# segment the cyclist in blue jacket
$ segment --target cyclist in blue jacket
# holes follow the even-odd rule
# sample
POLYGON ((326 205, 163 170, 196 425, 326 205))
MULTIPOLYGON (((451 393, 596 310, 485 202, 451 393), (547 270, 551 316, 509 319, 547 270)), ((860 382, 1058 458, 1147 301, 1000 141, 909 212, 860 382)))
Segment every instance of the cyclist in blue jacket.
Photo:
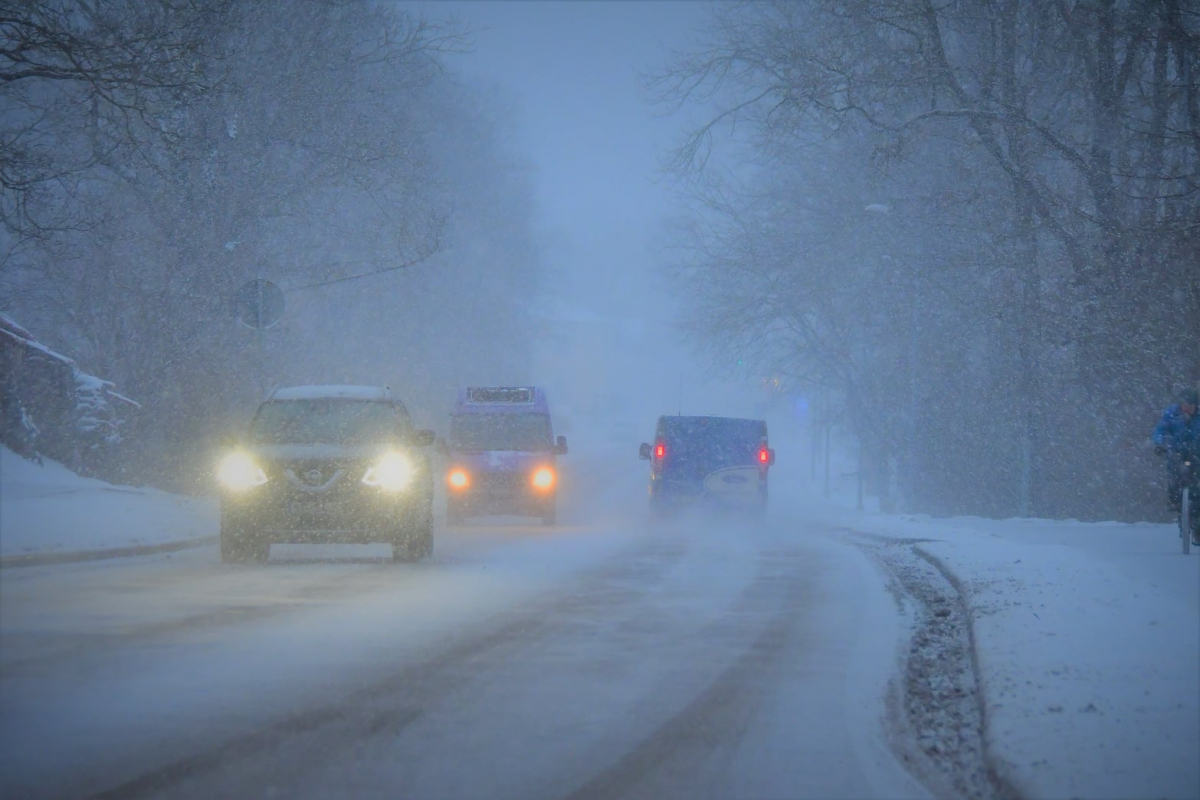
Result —
POLYGON ((1182 467, 1185 462, 1200 459, 1200 416, 1197 412, 1200 405, 1200 392, 1190 388, 1179 395, 1178 402, 1166 408, 1152 435, 1155 452, 1167 457, 1168 479, 1168 497, 1173 509, 1181 505, 1182 488, 1185 472, 1182 467))

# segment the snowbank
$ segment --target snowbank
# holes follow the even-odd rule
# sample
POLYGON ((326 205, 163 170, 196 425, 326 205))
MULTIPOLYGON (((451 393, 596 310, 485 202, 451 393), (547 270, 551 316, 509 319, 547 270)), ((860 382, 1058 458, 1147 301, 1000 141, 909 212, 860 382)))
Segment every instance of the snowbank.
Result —
POLYGON ((945 530, 946 540, 917 545, 955 576, 972 615, 980 680, 985 702, 988 745, 1000 768, 1026 797, 1200 797, 1200 585, 1197 561, 1170 550, 1155 552, 1155 531, 1128 525, 1129 559, 1156 566, 1158 580, 1143 579, 1079 545, 1037 544, 971 529, 945 530))
POLYGON ((78 476, 60 464, 47 460, 40 466, 0 446, 0 555, 4 556, 61 551, 85 551, 166 543, 214 535, 218 532, 218 507, 215 499, 186 497, 154 490, 115 486, 101 481, 78 476))
POLYGON ((1176 530, 1172 525, 1032 520, 939 519, 849 511, 830 502, 809 498, 803 500, 807 516, 849 530, 911 543, 914 551, 934 561, 956 584, 970 612, 984 711, 988 751, 998 771, 1025 797, 1200 797, 1200 571, 1200 557, 1181 555, 1176 530))

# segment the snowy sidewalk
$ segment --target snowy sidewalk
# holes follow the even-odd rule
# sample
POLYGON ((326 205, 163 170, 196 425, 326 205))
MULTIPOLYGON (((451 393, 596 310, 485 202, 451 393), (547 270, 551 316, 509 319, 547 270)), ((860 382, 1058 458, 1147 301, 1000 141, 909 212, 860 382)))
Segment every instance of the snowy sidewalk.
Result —
POLYGON ((218 530, 218 509, 215 499, 187 497, 150 489, 115 486, 101 481, 80 477, 61 465, 46 459, 41 467, 0 446, 0 555, 8 565, 28 558, 60 557, 71 560, 69 555, 119 550, 131 555, 148 548, 216 537, 218 530))
POLYGON ((1175 530, 1171 525, 904 517, 848 511, 813 502, 807 513, 829 524, 890 539, 911 541, 914 550, 935 562, 957 587, 972 619, 974 647, 985 715, 985 735, 989 756, 998 773, 1025 797, 1200 797, 1200 555, 1182 556, 1175 530))

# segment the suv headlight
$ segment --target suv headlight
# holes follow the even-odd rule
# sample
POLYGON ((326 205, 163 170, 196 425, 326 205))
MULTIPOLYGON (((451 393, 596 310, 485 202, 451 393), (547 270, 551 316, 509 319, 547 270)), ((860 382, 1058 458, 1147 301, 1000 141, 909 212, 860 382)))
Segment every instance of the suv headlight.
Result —
POLYGON ((241 452, 236 452, 225 457, 218 466, 217 477, 221 484, 230 489, 241 491, 265 484, 267 480, 265 473, 248 454, 241 452))
POLYGON ((401 453, 389 452, 382 456, 378 462, 367 470, 362 479, 362 483, 371 486, 376 486, 389 491, 399 491, 407 487, 411 481, 413 472, 412 465, 409 459, 401 453))

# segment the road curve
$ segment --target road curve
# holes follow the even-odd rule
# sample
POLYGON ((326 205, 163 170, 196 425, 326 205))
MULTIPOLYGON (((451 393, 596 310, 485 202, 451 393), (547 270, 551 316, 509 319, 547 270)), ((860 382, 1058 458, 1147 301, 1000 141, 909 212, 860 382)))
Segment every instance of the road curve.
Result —
POLYGON ((924 794, 885 747, 882 698, 905 632, 879 573, 857 550, 784 519, 766 524, 688 519, 651 530, 642 519, 548 529, 488 524, 440 534, 435 560, 399 566, 355 551, 276 552, 267 566, 222 566, 213 547, 165 556, 9 571, 0 578, 0 793, 5 797, 608 798, 915 797, 924 794))

